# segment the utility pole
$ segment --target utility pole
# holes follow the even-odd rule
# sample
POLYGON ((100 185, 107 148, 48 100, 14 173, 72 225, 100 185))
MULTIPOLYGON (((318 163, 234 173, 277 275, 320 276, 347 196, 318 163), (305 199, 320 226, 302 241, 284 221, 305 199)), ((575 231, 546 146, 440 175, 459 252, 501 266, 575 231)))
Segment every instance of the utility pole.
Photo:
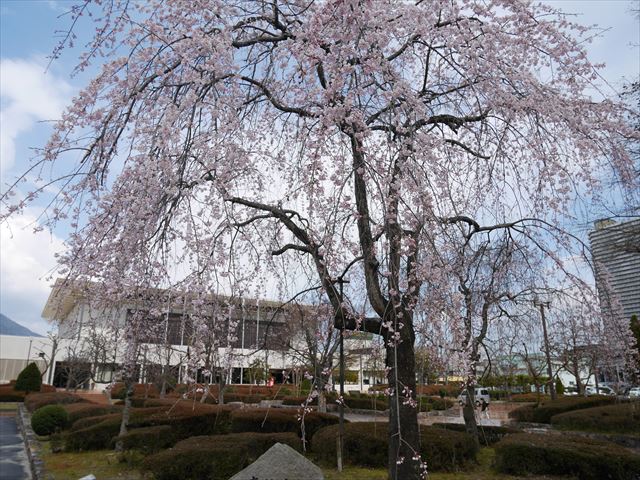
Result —
POLYGON ((556 395, 555 386, 553 378, 552 366, 550 353, 549 346, 549 342, 546 322, 545 313, 545 307, 549 308, 550 302, 543 302, 534 300, 534 305, 540 308, 542 322, 545 354, 547 365, 547 371, 549 379, 549 387, 552 401, 556 399, 556 395))
POLYGON ((339 415, 339 433, 337 441, 337 463, 338 471, 342 473, 343 466, 344 412, 344 345, 344 334, 345 330, 344 325, 344 317, 343 304, 344 300, 343 293, 343 285, 350 282, 341 278, 336 279, 334 283, 338 283, 340 287, 340 304, 341 324, 340 328, 339 361, 340 390, 339 415))

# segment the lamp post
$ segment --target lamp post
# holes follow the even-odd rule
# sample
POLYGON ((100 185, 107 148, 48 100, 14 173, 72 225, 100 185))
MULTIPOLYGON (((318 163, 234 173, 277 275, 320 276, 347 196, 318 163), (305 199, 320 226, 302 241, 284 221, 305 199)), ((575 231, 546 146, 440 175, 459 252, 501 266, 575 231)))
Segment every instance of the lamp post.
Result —
POLYGON ((549 379, 549 387, 552 401, 556 399, 555 385, 553 380, 553 376, 550 352, 548 335, 545 314, 545 307, 549 308, 550 303, 549 301, 543 302, 536 299, 534 301, 534 305, 540 308, 543 331, 544 347, 547 365, 547 371, 549 379))

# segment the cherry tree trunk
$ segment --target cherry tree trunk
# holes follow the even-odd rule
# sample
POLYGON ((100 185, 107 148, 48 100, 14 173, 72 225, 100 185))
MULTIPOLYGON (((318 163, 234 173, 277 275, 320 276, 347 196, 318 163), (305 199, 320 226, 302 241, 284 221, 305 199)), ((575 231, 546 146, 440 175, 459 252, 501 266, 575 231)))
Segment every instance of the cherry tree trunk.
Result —
MULTIPOLYGON (((390 480, 416 480, 420 478, 420 463, 414 459, 420 452, 420 440, 417 409, 411 402, 407 402, 403 390, 410 391, 414 400, 416 395, 415 366, 415 360, 413 339, 408 333, 394 346, 386 346, 386 364, 388 368, 388 382, 394 393, 390 396, 389 415, 389 445, 388 456, 390 480)), ((409 331, 408 327, 400 332, 409 331)), ((421 459, 425 462, 429 459, 421 459)))
POLYGON ((131 405, 131 399, 133 395, 134 391, 134 383, 131 379, 125 378, 125 386, 124 384, 125 390, 124 405, 122 413, 122 418, 119 433, 119 437, 115 445, 115 450, 121 453, 124 449, 124 446, 121 437, 126 434, 130 417, 131 405))
POLYGON ((318 412, 323 413, 327 413, 327 401, 326 396, 323 390, 320 390, 318 394, 318 412))
POLYGON ((474 440, 477 446, 479 446, 479 440, 477 423, 475 413, 475 406, 474 387, 467 387, 466 392, 466 400, 463 406, 463 420, 464 418, 466 432, 470 434, 474 440))

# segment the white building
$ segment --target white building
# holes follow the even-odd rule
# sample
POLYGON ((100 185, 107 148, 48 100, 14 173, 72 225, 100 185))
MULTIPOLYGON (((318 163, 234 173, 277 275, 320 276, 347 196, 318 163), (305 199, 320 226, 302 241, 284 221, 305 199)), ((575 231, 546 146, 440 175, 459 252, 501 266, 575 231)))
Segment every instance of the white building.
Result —
MULTIPOLYGON (((49 339, 42 339, 32 355, 44 350, 46 359, 50 359, 52 349, 56 350, 47 378, 58 387, 77 385, 82 388, 101 389, 115 380, 123 361, 126 344, 124 340, 129 323, 137 315, 141 341, 137 353, 137 374, 140 382, 151 382, 160 377, 171 378, 173 382, 184 383, 193 375, 193 366, 194 338, 204 339, 208 365, 199 360, 198 381, 203 381, 205 374, 226 375, 227 383, 238 384, 264 381, 266 375, 273 376, 276 383, 299 381, 307 367, 299 356, 293 354, 292 343, 301 341, 291 322, 302 310, 313 313, 313 307, 307 306, 289 307, 276 302, 212 296, 206 305, 206 313, 194 312, 185 298, 171 299, 165 290, 147 290, 148 298, 141 303, 140 297, 116 306, 105 307, 98 305, 86 285, 82 288, 57 280, 53 287, 41 316, 58 325, 59 339, 56 349, 49 339), (213 319, 215 326, 210 329, 211 335, 193 335, 193 316, 198 313, 207 322, 213 319)), ((370 385, 381 382, 375 375, 369 355, 372 339, 370 335, 357 335, 344 343, 350 363, 346 368, 352 372, 357 371, 357 380, 346 386, 348 390, 366 390, 370 385)), ((333 363, 337 366, 337 353, 333 363)))

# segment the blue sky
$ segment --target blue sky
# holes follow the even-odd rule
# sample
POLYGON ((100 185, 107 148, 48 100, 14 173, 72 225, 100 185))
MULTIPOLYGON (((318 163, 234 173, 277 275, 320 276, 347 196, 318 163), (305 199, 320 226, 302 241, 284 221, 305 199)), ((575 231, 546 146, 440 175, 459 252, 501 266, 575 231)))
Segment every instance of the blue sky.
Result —
MULTIPOLYGON (((77 51, 67 51, 47 69, 49 55, 55 46, 60 33, 68 26, 69 18, 65 13, 74 2, 62 0, 0 0, 0 110, 0 190, 26 169, 33 154, 32 148, 42 146, 46 142, 50 127, 50 121, 58 117, 65 106, 86 81, 90 72, 74 78, 69 76, 77 57, 77 51)), ((62 250, 65 231, 33 233, 32 229, 41 211, 36 206, 0 227, 0 311, 14 320, 39 333, 45 333, 51 327, 39 317, 48 295, 50 281, 46 278, 55 266, 54 252, 62 250)), ((602 74, 613 90, 618 90, 625 80, 638 79, 640 70, 640 27, 638 18, 631 12, 632 8, 640 9, 640 0, 555 0, 547 2, 569 13, 576 13, 575 21, 585 25, 597 24, 605 30, 588 48, 592 61, 608 64, 602 74)), ((81 24, 79 34, 86 33, 93 25, 81 24)))

